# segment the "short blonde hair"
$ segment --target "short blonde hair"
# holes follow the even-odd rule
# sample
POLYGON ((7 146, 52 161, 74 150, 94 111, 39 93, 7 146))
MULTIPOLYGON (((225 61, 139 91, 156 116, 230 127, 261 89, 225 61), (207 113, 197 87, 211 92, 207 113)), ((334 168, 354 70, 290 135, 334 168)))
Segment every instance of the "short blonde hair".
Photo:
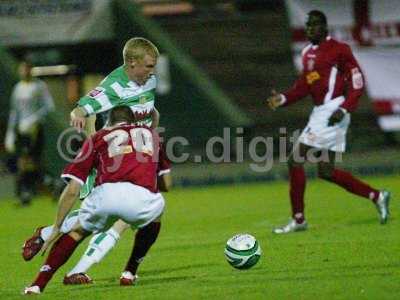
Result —
POLYGON ((124 62, 125 64, 132 59, 139 60, 143 59, 146 54, 147 54, 157 59, 159 55, 159 51, 155 45, 150 41, 144 38, 140 37, 136 37, 129 39, 125 44, 123 50, 123 56, 124 62))

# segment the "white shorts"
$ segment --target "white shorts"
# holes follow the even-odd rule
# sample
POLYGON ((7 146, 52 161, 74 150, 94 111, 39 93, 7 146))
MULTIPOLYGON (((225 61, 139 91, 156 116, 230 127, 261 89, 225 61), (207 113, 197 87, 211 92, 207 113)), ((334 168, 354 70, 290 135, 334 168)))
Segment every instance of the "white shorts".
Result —
POLYGON ((60 230, 63 233, 69 233, 78 221, 79 209, 75 209, 77 210, 72 210, 66 217, 63 222, 61 227, 60 230))
POLYGON ((121 219, 135 228, 140 228, 145 226, 153 221, 163 213, 165 203, 163 196, 159 193, 153 193, 143 187, 126 182, 120 182, 116 183, 106 183, 94 188, 90 195, 84 200, 81 206, 79 214, 79 221, 84 229, 91 232, 106 231, 119 219, 121 219))
POLYGON ((334 99, 322 105, 314 107, 314 108, 311 114, 307 125, 299 137, 298 142, 316 148, 330 150, 336 152, 344 152, 346 147, 346 136, 350 121, 350 114, 346 113, 342 121, 332 126, 328 126, 328 122, 330 117, 339 107, 345 100, 343 96, 334 99))

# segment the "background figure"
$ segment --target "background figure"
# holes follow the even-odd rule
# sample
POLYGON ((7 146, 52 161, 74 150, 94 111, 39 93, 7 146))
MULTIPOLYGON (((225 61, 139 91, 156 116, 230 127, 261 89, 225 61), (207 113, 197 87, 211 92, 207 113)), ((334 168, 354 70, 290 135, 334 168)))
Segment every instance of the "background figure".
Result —
POLYGON ((32 67, 31 63, 24 61, 19 64, 18 72, 21 80, 14 86, 11 96, 10 114, 5 141, 5 147, 7 152, 16 154, 17 160, 16 193, 22 204, 28 204, 31 200, 32 196, 36 193, 36 184, 41 181, 42 176, 41 165, 41 158, 44 142, 43 125, 46 115, 53 110, 54 106, 53 100, 49 92, 46 84, 41 80, 32 77, 31 71, 32 67))

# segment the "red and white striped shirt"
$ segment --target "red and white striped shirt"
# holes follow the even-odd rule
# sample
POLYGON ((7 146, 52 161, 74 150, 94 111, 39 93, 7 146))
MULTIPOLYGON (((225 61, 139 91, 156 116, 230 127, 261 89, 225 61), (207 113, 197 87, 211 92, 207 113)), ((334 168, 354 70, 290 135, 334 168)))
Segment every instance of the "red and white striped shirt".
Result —
POLYGON ((328 36, 326 40, 317 45, 310 44, 303 49, 302 54, 303 71, 300 77, 290 89, 282 94, 284 100, 283 105, 288 105, 301 99, 308 95, 312 97, 315 105, 321 105, 326 103, 331 100, 340 96, 344 96, 345 100, 340 106, 350 112, 354 111, 357 107, 359 97, 362 95, 364 87, 363 75, 358 63, 354 57, 350 48, 347 44, 335 40, 328 36))

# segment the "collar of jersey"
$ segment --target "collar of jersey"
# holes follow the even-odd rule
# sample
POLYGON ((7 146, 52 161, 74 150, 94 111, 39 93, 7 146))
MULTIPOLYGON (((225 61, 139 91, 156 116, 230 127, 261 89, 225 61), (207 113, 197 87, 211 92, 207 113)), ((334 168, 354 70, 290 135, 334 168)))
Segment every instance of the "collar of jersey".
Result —
POLYGON ((319 48, 319 46, 327 41, 331 40, 331 36, 328 35, 325 40, 325 42, 324 40, 321 44, 317 45, 312 45, 312 49, 315 50, 319 48))

